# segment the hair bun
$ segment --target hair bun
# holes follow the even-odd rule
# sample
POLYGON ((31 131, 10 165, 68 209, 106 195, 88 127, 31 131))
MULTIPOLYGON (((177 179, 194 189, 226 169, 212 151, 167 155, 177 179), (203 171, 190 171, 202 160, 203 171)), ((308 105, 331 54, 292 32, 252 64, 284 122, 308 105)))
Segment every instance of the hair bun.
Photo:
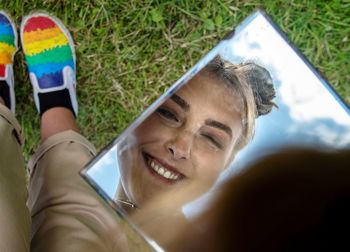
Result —
POLYGON ((276 95, 271 76, 268 71, 264 68, 254 63, 245 63, 238 66, 243 69, 244 67, 243 76, 248 83, 252 89, 255 101, 257 113, 257 116, 264 115, 270 113, 273 107, 279 107, 272 101, 276 96, 276 95))

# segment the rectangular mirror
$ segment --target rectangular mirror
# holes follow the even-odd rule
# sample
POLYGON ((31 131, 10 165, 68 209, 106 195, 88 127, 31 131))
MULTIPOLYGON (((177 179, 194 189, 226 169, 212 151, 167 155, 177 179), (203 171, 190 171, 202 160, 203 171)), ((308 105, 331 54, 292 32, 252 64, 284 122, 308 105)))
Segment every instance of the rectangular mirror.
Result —
MULTIPOLYGON (((163 193, 170 192, 175 193, 185 186, 198 186, 199 190, 184 201, 181 207, 183 218, 188 221, 199 212, 212 195, 216 185, 260 158, 282 148, 294 146, 305 146, 336 149, 350 147, 350 125, 349 108, 303 56, 288 40, 277 26, 261 11, 256 11, 221 41, 194 66, 138 117, 133 123, 82 170, 81 174, 87 181, 116 211, 119 215, 128 220, 130 215, 135 211, 142 212, 144 207, 156 197, 163 193)), ((143 234, 156 250, 161 250, 162 242, 148 233, 143 234)), ((137 224, 131 223, 137 228, 137 224)))

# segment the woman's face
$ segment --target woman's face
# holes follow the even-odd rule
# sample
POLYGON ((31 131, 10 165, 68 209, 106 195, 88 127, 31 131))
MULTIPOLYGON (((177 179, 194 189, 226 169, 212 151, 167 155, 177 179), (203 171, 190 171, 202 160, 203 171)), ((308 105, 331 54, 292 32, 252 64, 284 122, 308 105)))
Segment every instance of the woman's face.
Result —
POLYGON ((217 178, 221 171, 225 169, 233 155, 234 144, 241 132, 241 118, 239 110, 239 103, 233 91, 228 88, 217 78, 205 73, 200 72, 173 96, 165 102, 135 130, 133 135, 128 138, 127 147, 120 155, 121 163, 122 188, 127 197, 139 206, 158 193, 180 186, 184 183, 206 183, 211 185, 217 178))

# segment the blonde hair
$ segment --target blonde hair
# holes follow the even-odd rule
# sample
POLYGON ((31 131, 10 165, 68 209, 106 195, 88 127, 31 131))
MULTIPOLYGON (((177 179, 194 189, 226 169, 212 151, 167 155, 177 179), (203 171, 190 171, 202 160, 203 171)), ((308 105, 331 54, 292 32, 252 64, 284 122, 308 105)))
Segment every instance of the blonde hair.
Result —
POLYGON ((241 120, 242 132, 236 142, 234 150, 234 154, 244 147, 248 143, 250 142, 254 135, 255 124, 255 120, 258 116, 267 114, 271 111, 273 106, 277 106, 271 101, 275 96, 275 91, 272 83, 272 79, 268 71, 264 68, 254 63, 243 63, 237 65, 223 59, 219 56, 217 56, 202 70, 211 74, 224 82, 226 86, 233 90, 240 100, 241 106, 241 120))

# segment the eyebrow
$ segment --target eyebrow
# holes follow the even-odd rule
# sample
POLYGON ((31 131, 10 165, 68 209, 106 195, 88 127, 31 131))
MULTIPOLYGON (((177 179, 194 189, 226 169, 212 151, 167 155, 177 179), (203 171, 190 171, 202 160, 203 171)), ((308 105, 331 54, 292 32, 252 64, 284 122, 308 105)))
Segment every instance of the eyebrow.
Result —
POLYGON ((208 119, 205 122, 205 123, 208 127, 209 126, 220 129, 227 133, 231 138, 232 136, 232 132, 231 128, 224 124, 214 120, 208 119))
POLYGON ((183 99, 177 95, 175 94, 170 97, 171 99, 172 100, 180 106, 184 111, 188 111, 190 109, 190 105, 183 99))

